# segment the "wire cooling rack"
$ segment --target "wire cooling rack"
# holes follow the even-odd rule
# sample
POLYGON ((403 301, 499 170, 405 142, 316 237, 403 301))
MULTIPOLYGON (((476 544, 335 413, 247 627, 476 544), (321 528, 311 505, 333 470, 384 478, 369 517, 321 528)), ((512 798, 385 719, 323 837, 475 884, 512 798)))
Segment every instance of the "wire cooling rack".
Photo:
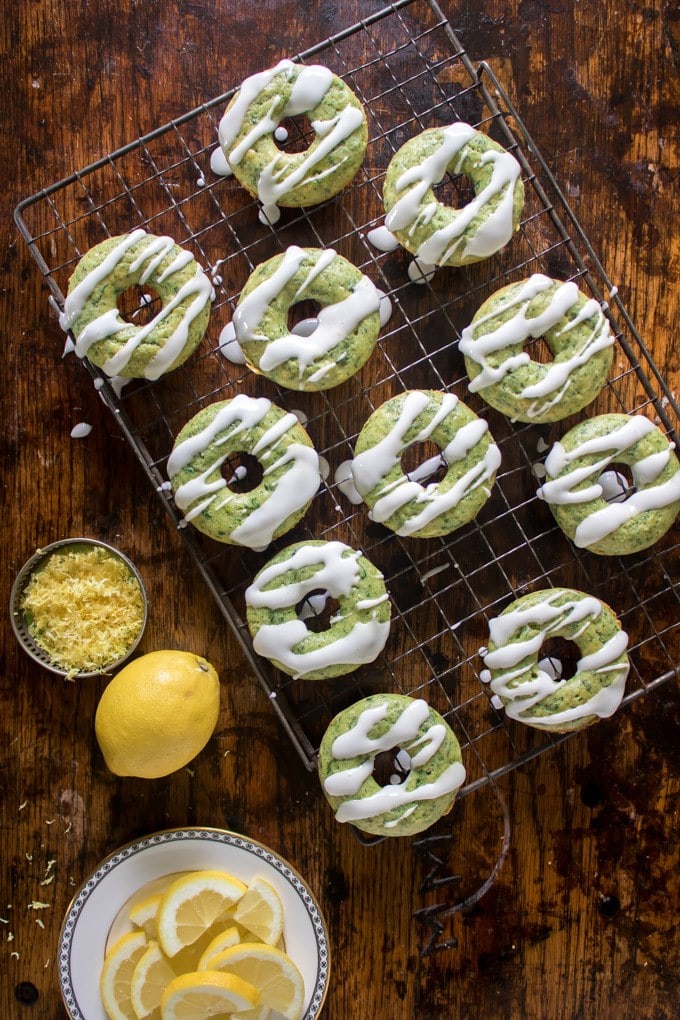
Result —
MULTIPOLYGON (((367 157, 352 186, 331 201, 309 210, 285 210, 275 229, 258 221, 257 206, 235 180, 218 178, 209 169, 218 123, 232 90, 27 199, 17 208, 16 221, 60 309, 69 277, 82 253, 103 238, 142 226, 156 234, 167 233, 192 251, 213 277, 215 297, 208 335, 186 366, 155 383, 131 383, 118 394, 93 366, 86 366, 155 488, 305 765, 312 770, 323 731, 337 711, 370 692, 389 691, 424 697, 446 717, 461 742, 468 778, 463 794, 476 790, 562 740, 507 721, 480 679, 479 649, 488 639, 488 621, 522 593, 553 585, 575 586, 611 603, 629 634, 632 665, 626 704, 679 674, 676 662, 679 619, 678 546, 669 535, 645 554, 605 559, 575 550, 555 525, 550 511, 535 495, 543 452, 573 421, 550 427, 513 425, 468 392, 458 338, 479 305, 497 288, 535 272, 575 281, 607 308, 618 341, 611 379, 587 414, 618 411, 648 415, 673 437, 680 411, 520 118, 487 65, 473 66, 437 5, 427 0, 401 0, 298 56, 302 62, 323 62, 348 83, 366 106, 371 137, 367 157), (285 409, 299 411, 330 472, 304 521, 262 554, 216 544, 183 524, 167 489, 166 461, 178 431, 199 409, 240 392, 268 396, 285 409), (337 248, 389 294, 394 310, 371 359, 355 378, 325 394, 287 392, 225 359, 218 344, 221 328, 229 321, 242 286, 255 266, 292 244, 337 248), (475 521, 444 539, 401 539, 369 519, 365 507, 351 505, 333 480, 336 467, 351 456, 355 439, 372 410, 398 391, 426 387, 454 391, 487 420, 504 459, 491 498, 475 521), (414 133, 458 119, 474 124, 506 146, 521 162, 527 197, 522 228, 504 251, 480 264, 459 270, 443 269, 421 287, 408 281, 406 252, 382 253, 372 248, 365 234, 382 221, 381 185, 390 156, 414 133), (393 602, 393 625, 385 653, 376 663, 340 680, 313 683, 285 678, 253 653, 245 621, 244 591, 257 571, 278 548, 306 538, 339 539, 361 550, 383 570, 393 602)), ((458 178, 441 186, 444 201, 465 202, 465 181, 458 178)), ((129 316, 144 314, 138 297, 129 316)))

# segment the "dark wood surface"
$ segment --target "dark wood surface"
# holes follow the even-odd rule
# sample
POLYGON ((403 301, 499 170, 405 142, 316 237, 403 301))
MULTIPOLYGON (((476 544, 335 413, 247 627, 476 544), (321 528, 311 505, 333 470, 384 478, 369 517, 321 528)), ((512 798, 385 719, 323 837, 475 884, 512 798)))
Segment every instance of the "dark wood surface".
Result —
MULTIPOLYGON (((216 735, 192 768, 159 781, 119 780, 106 770, 94 737, 93 716, 104 682, 68 684, 33 666, 16 645, 5 615, 1 686, 0 1015, 62 1018, 57 969, 59 924, 76 887, 102 857, 121 844, 156 829, 197 823, 235 828, 275 848, 292 862, 315 890, 331 932, 332 979, 324 1014, 331 1020, 453 1017, 564 1020, 583 1018, 661 1020, 678 1015, 680 940, 678 932, 678 813, 680 809, 680 698, 672 681, 618 715, 511 773, 501 783, 513 828, 509 853, 490 891, 466 913, 437 913, 448 948, 423 954, 433 929, 413 911, 441 903, 441 891, 421 890, 431 863, 398 838, 367 848, 333 820, 314 777, 300 763, 144 475, 80 363, 61 357, 63 345, 40 274, 10 220, 18 200, 234 85, 245 75, 303 49, 380 8, 374 0, 298 3, 293 0, 169 2, 30 0, 2 8, 2 338, 2 605, 18 568, 37 546, 67 535, 90 534, 117 544, 140 566, 148 589, 151 613, 142 648, 189 647, 213 660, 222 679, 222 709, 216 735), (16 998, 21 981, 34 985, 39 997, 31 1006, 16 998), (80 420, 94 425, 87 440, 73 441, 69 431, 80 420), (34 899, 50 904, 38 913, 28 907, 34 899)), ((669 0, 489 0, 485 1, 442 4, 474 63, 486 58, 515 101, 675 394, 680 381, 679 108, 680 14, 669 0)), ((465 898, 482 884, 501 849, 502 823, 498 803, 488 790, 466 798, 450 816, 458 836, 443 865, 463 877, 443 898, 465 898)), ((668 656, 680 660, 677 631, 668 630, 668 656)), ((677 556, 665 560, 670 582, 678 567, 677 556)))

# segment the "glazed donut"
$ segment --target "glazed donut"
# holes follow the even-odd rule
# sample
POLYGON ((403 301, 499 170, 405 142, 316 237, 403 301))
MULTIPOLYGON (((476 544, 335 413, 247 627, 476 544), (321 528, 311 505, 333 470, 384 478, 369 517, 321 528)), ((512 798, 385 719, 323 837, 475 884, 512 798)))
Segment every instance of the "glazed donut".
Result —
POLYGON ((321 787, 339 822, 350 822, 367 833, 385 836, 405 836, 423 831, 449 811, 466 776, 457 739, 445 720, 423 700, 395 694, 376 694, 359 701, 338 714, 329 725, 321 742, 318 764, 321 787), (373 774, 377 755, 397 750, 396 767, 405 779, 395 773, 388 785, 381 786, 373 774))
POLYGON ((270 223, 276 222, 280 215, 278 207, 295 207, 316 205, 335 195, 353 179, 363 159, 368 139, 367 125, 363 107, 349 87, 328 69, 320 65, 301 66, 284 59, 274 67, 247 78, 234 96, 221 120, 218 131, 220 145, 229 166, 241 184, 262 202, 264 214, 270 223), (275 144, 275 132, 282 120, 307 114, 315 137, 305 152, 285 153, 275 144))
POLYGON ((427 390, 416 390, 403 393, 387 401, 374 412, 363 427, 357 441, 351 468, 355 488, 370 508, 370 518, 403 536, 430 537, 449 534, 474 518, 488 499, 500 461, 500 453, 489 432, 487 423, 478 417, 452 393, 427 390), (401 467, 401 457, 408 448, 430 440, 442 451, 439 457, 431 458, 408 477, 401 467), (423 485, 420 480, 431 476, 439 466, 447 467, 443 480, 423 485))
POLYGON ((674 452, 674 444, 648 419, 642 415, 606 414, 579 423, 551 448, 545 462, 546 480, 536 494, 548 503, 559 526, 577 547, 602 555, 625 555, 645 549, 657 542, 671 527, 680 510, 680 462, 674 452), (602 477, 611 463, 620 463, 630 467, 635 491, 616 502, 606 502, 602 477))
POLYGON ((240 297, 233 319, 236 338, 251 369, 290 389, 316 391, 330 389, 355 374, 372 353, 380 331, 380 293, 370 279, 334 251, 291 246, 284 252, 259 265, 251 275, 240 297), (314 331, 303 336, 291 333, 288 326, 288 312, 293 304, 310 299, 322 305, 314 331))
POLYGON ((75 338, 75 353, 82 358, 86 357, 110 377, 156 379, 182 364, 197 346, 204 334, 209 319, 212 287, 209 279, 188 251, 181 248, 169 237, 151 235, 140 228, 130 233, 110 238, 91 248, 80 260, 70 280, 60 324, 65 331, 71 330, 75 338), (117 299, 128 289, 139 284, 152 288, 161 299, 162 307, 151 321, 141 326, 125 321, 118 310, 117 299))
POLYGON ((367 558, 339 541, 311 541, 298 543, 281 551, 259 572, 246 592, 247 620, 255 651, 272 662, 277 668, 294 677, 315 680, 349 674, 362 664, 374 661, 385 645, 390 627, 391 607, 382 574, 367 558), (327 629, 317 632, 308 629, 303 615, 298 616, 298 608, 302 602, 310 607, 307 618, 314 613, 315 608, 325 603, 328 596, 338 601, 338 608, 327 629))
POLYGON ((253 398, 240 394, 230 400, 214 403, 196 414, 180 431, 168 460, 167 469, 176 505, 184 514, 184 520, 217 541, 261 549, 294 526, 305 513, 320 484, 319 459, 308 435, 294 414, 285 412, 264 398, 253 398), (229 457, 244 453, 256 457, 263 471, 261 482, 250 491, 240 493, 227 487, 240 478, 233 472, 229 482, 220 470, 229 457))
POLYGON ((459 347, 465 358, 470 392, 479 392, 486 402, 514 421, 537 423, 558 421, 582 409, 594 399, 605 384, 612 363, 614 336, 598 302, 579 291, 575 283, 555 281, 541 274, 534 274, 528 279, 502 288, 485 301, 463 332, 459 347), (530 337, 544 337, 554 359, 548 365, 534 361, 522 347, 530 337))
POLYGON ((407 141, 393 157, 388 166, 383 193, 386 214, 385 225, 396 237, 401 245, 427 266, 460 266, 486 259, 505 246, 518 228, 524 201, 524 189, 521 179, 521 169, 516 159, 500 145, 468 124, 458 122, 445 127, 428 129, 407 141), (468 175, 473 185, 476 197, 459 210, 437 201, 433 189, 447 173, 468 175))
POLYGON ((502 700, 507 716, 532 727, 561 733, 583 728, 614 714, 623 697, 629 666, 626 650, 628 639, 612 610, 597 598, 572 589, 554 588, 531 593, 514 602, 489 624, 489 647, 482 650, 486 668, 481 677, 502 700), (542 643, 552 636, 574 641, 582 655, 571 678, 556 679, 542 667, 539 656, 542 643))

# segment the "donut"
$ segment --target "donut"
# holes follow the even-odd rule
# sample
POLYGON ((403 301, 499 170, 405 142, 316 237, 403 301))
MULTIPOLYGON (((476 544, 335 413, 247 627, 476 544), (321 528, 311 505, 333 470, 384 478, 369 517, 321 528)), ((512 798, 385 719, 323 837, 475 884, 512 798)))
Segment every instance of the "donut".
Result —
POLYGON ((631 554, 645 549, 657 542, 671 527, 680 510, 680 462, 674 452, 674 446, 657 426, 643 415, 605 414, 579 423, 554 444, 545 461, 546 479, 536 494, 548 504, 559 526, 577 547, 605 556, 631 554), (621 464, 630 467, 634 489, 630 494, 620 493, 617 501, 607 502, 605 489, 609 464, 621 464))
POLYGON ((267 220, 273 224, 279 217, 279 207, 314 206, 334 196, 353 179, 363 159, 368 139, 367 123, 363 107, 350 88, 327 68, 320 65, 301 66, 284 59, 274 67, 247 78, 233 97, 219 125, 218 133, 220 146, 229 167, 243 187, 260 200, 267 220), (314 136, 311 144, 303 152, 287 153, 276 147, 275 133, 282 120, 307 114, 314 136))
POLYGON ((524 198, 521 169, 516 159, 500 145, 468 124, 458 122, 444 127, 428 129, 408 140, 395 154, 388 165, 383 192, 386 228, 394 234, 401 245, 426 266, 462 266, 488 258, 506 245, 519 227, 524 198), (447 173, 467 175, 474 187, 475 198, 458 210, 437 201, 433 188, 443 180, 447 173))
POLYGON ((210 280, 188 251, 180 247, 169 237, 152 235, 140 228, 130 233, 109 238, 91 248, 80 260, 70 280, 63 310, 59 320, 63 330, 72 332, 75 338, 75 353, 98 367, 110 377, 156 379, 182 364, 195 349, 204 335, 209 319, 212 288, 210 280), (160 311, 144 326, 123 320, 116 301, 127 290, 137 285, 146 286, 156 292, 161 302, 160 311))
POLYGON ((360 432, 351 466, 353 480, 357 491, 369 507, 371 519, 383 524, 401 536, 430 537, 448 534, 474 519, 488 498, 502 457, 488 430, 488 425, 452 393, 427 390, 405 391, 388 400, 373 413, 360 432), (439 456, 430 458, 408 476, 401 466, 401 456, 411 447, 427 441, 434 443, 441 452, 439 456), (425 483, 440 467, 447 471, 441 481, 425 483))
POLYGON ((358 701, 339 713, 332 721, 323 736, 318 757, 318 768, 322 789, 340 823, 349 822, 367 833, 384 836, 407 836, 423 831, 449 811, 466 776, 458 740, 444 719, 423 700, 396 694, 375 694, 358 701), (394 752, 394 772, 386 785, 381 785, 374 773, 377 756, 394 752))
POLYGON ((168 460, 167 469, 177 508, 184 513, 184 519, 203 533, 220 542, 261 550, 292 528, 304 515, 320 484, 319 458, 308 435, 294 414, 285 412, 265 398, 254 398, 240 394, 232 399, 212 404, 196 414, 180 431, 168 460), (256 458, 262 471, 261 481, 248 492, 235 491, 247 472, 242 465, 233 470, 228 470, 229 458, 245 454, 256 458))
POLYGON ((360 665, 374 661, 386 643, 390 627, 391 605, 381 572, 364 556, 341 542, 316 540, 294 544, 279 552, 257 575, 246 591, 247 622, 255 651, 272 662, 278 669, 294 677, 316 680, 345 675, 357 669, 360 665), (328 597, 338 601, 338 606, 327 629, 314 632, 304 621, 322 610, 328 597))
POLYGON ((584 295, 573 282, 559 282, 539 273, 529 278, 502 288, 487 299, 464 330, 459 344, 470 380, 469 391, 480 394, 486 402, 512 420, 536 424, 557 421, 581 410, 595 398, 605 384, 612 362, 614 337, 599 302, 584 295), (554 358, 547 364, 535 362, 523 348, 528 339, 543 337, 554 358))
POLYGON ((514 602, 489 623, 489 646, 483 650, 486 672, 482 671, 482 679, 489 682, 491 690, 502 699, 507 717, 535 728, 561 733, 583 728, 614 714, 623 697, 629 666, 626 650, 628 638, 611 608, 597 598, 572 589, 555 588, 530 593, 514 602), (547 638, 560 637, 575 643, 582 654, 573 677, 555 679, 553 672, 546 669, 546 660, 539 660, 540 648, 547 638))
POLYGON ((284 252, 259 265, 251 275, 242 291, 233 319, 235 335, 250 368, 288 389, 318 391, 336 386, 355 374, 367 360, 374 349, 380 330, 380 293, 370 279, 332 249, 302 248, 293 245, 284 252), (293 305, 304 300, 315 301, 321 305, 313 331, 301 335, 291 332, 288 325, 288 312, 293 305))

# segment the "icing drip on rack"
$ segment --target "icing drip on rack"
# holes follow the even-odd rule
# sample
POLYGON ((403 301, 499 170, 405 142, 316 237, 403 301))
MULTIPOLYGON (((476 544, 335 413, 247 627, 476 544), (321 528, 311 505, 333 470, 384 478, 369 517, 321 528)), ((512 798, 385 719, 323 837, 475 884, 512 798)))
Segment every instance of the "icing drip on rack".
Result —
MULTIPOLYGON (((237 340, 241 347, 252 341, 268 342, 260 358, 260 367, 267 372, 289 360, 297 361, 300 379, 312 363, 325 358, 339 345, 343 343, 367 316, 380 311, 381 294, 369 278, 364 275, 353 291, 342 301, 323 307, 305 335, 292 332, 272 340, 257 330, 270 305, 297 273, 304 262, 313 262, 290 304, 304 300, 305 292, 315 278, 331 265, 337 253, 332 249, 312 253, 297 246, 290 246, 285 252, 275 272, 251 291, 239 304, 234 314, 233 322, 237 340)), ((316 382, 335 366, 336 362, 332 361, 324 365, 309 377, 309 382, 316 382)))
POLYGON ((484 654, 485 666, 496 673, 490 684, 492 691, 504 699, 506 713, 509 717, 536 727, 546 726, 551 728, 594 715, 604 719, 611 716, 620 705, 629 669, 627 658, 622 661, 628 642, 628 635, 620 629, 595 652, 579 659, 575 675, 588 671, 612 675, 611 683, 601 688, 585 703, 542 717, 528 715, 534 706, 544 701, 569 682, 567 678, 555 679, 553 670, 545 670, 535 664, 535 658, 545 640, 552 634, 573 625, 578 627, 570 639, 575 641, 600 615, 603 606, 596 598, 589 596, 555 605, 562 592, 545 592, 541 601, 503 614, 491 620, 489 626, 490 637, 495 647, 484 654), (531 628, 531 636, 516 640, 514 636, 527 627, 531 628), (527 658, 532 659, 527 665, 520 665, 527 658), (533 672, 531 679, 521 680, 533 672))
MULTIPOLYGON (((445 727, 439 722, 422 731, 431 709, 423 699, 416 699, 406 706, 392 726, 380 737, 371 737, 371 730, 388 715, 388 703, 365 709, 359 716, 353 728, 337 737, 332 743, 331 754, 338 761, 367 756, 364 762, 326 777, 323 785, 328 795, 349 797, 360 792, 362 785, 373 772, 375 758, 379 753, 399 747, 406 751, 410 759, 409 767, 411 772, 427 765, 441 747, 446 735, 445 727)), ((364 798, 346 800, 337 808, 336 817, 339 822, 348 822, 371 818, 397 808, 407 808, 394 822, 395 826, 412 812, 409 807, 425 800, 433 800, 457 790, 465 780, 465 767, 459 762, 453 762, 432 782, 409 789, 406 784, 391 784, 364 798)))
MULTIPOLYGON (((555 443, 546 459, 545 464, 549 479, 537 491, 538 497, 552 504, 577 504, 605 498, 601 475, 609 465, 648 434, 657 430, 654 424, 644 416, 638 415, 631 418, 620 427, 604 435, 587 440, 568 452, 559 441, 555 443), (575 460, 592 455, 604 454, 595 463, 566 470, 575 460), (587 480, 593 482, 581 489, 576 487, 587 480)), ((630 468, 636 490, 619 502, 612 502, 589 513, 576 529, 574 541, 577 547, 586 548, 611 534, 628 521, 644 511, 662 509, 680 500, 680 469, 663 483, 654 484, 669 462, 675 444, 669 442, 666 449, 632 463, 630 468)))
MULTIPOLYGON (((330 597, 340 600, 348 598, 356 588, 360 578, 358 562, 361 554, 340 542, 334 541, 318 545, 303 545, 284 560, 267 566, 260 572, 246 592, 246 604, 250 607, 273 610, 292 609, 313 592, 323 589, 330 597), (310 576, 298 581, 291 580, 292 573, 299 570, 307 571, 311 567, 315 568, 310 576)), ((375 618, 375 610, 389 597, 385 595, 375 599, 357 601, 353 607, 367 617, 356 621, 348 633, 319 647, 300 652, 297 647, 311 634, 301 618, 261 626, 253 639, 253 647, 258 654, 285 664, 297 678, 337 664, 360 664, 374 661, 384 646, 390 629, 389 621, 381 622, 375 618)), ((332 634, 333 619, 327 633, 332 634)))
MULTIPOLYGON (((491 179, 475 198, 458 211, 452 223, 436 231, 419 246, 415 254, 420 264, 432 266, 445 264, 459 245, 464 233, 492 199, 502 196, 495 208, 463 244, 462 251, 463 256, 480 259, 489 257, 509 242, 513 233, 514 188, 522 170, 512 154, 504 151, 488 150, 479 156, 480 165, 491 164, 492 170, 491 179)), ((419 163, 405 171, 396 181, 395 190, 404 193, 386 215, 385 225, 389 232, 405 231, 411 235, 420 227, 427 224, 433 217, 439 204, 436 200, 422 207, 422 202, 428 191, 443 179, 450 164, 454 173, 460 173, 465 155, 465 146, 476 134, 475 128, 463 123, 456 123, 441 129, 442 140, 439 148, 419 163)))
MULTIPOLYGON (((285 467, 262 504, 251 511, 244 521, 231 532, 231 540, 250 548, 263 548, 271 542, 275 531, 288 517, 307 503, 315 494, 320 483, 318 456, 314 449, 293 441, 281 454, 277 448, 290 430, 299 424, 294 414, 289 413, 271 425, 250 451, 261 462, 264 480, 285 467)), ((199 433, 186 439, 175 447, 168 460, 167 471, 171 480, 195 457, 206 451, 213 443, 219 445, 239 435, 245 435, 260 424, 273 406, 267 398, 253 398, 239 394, 223 406, 210 424, 199 433)), ((175 492, 175 504, 185 514, 184 521, 190 521, 209 507, 216 512, 236 496, 231 490, 223 492, 227 487, 227 480, 221 475, 209 482, 210 474, 217 473, 227 458, 227 454, 216 457, 201 474, 180 485, 175 492)))
MULTIPOLYGON (((193 298, 174 330, 147 365, 144 372, 145 379, 155 380, 168 370, 179 355, 187 340, 191 324, 211 300, 212 286, 204 271, 197 264, 195 276, 183 284, 171 300, 166 303, 152 320, 142 327, 136 327, 133 334, 116 354, 107 360, 102 370, 110 377, 119 376, 124 372, 132 356, 140 345, 177 307, 188 299, 193 298)), ((136 244, 142 248, 128 267, 129 283, 120 282, 121 291, 136 283, 142 284, 149 282, 172 249, 176 247, 175 242, 167 236, 156 237, 148 234, 140 228, 130 233, 97 265, 85 276, 67 296, 59 321, 62 330, 69 330, 81 314, 93 293, 110 275, 118 270, 125 255, 136 244)), ((75 354, 84 359, 93 343, 115 336, 121 331, 130 329, 130 324, 122 318, 117 307, 104 312, 85 326, 79 333, 75 345, 75 354)), ((160 275, 155 275, 155 282, 161 283, 190 263, 193 257, 189 251, 181 250, 160 275)))
MULTIPOLYGON (((395 481, 382 485, 369 517, 380 523, 387 520, 402 507, 415 499, 423 508, 419 513, 403 523, 397 530, 398 534, 405 536, 413 534, 444 513, 452 509, 473 491, 489 482, 500 464, 500 453, 496 444, 490 444, 482 457, 447 491, 442 490, 437 483, 422 485, 418 478, 426 479, 442 461, 450 465, 464 459, 488 431, 488 424, 482 419, 476 419, 461 426, 454 438, 441 452, 440 457, 431 458, 409 477, 403 475, 395 481)), ((352 463, 352 473, 356 489, 364 497, 378 487, 399 462, 406 448, 427 441, 437 427, 456 407, 459 399, 453 394, 444 392, 441 406, 431 412, 429 420, 415 437, 407 441, 405 436, 418 417, 424 413, 430 402, 428 394, 416 391, 407 395, 398 419, 384 438, 355 457, 352 463)))
MULTIPOLYGON (((322 65, 299 66, 284 58, 273 68, 251 76, 243 82, 232 105, 226 111, 219 125, 218 134, 221 148, 230 167, 238 166, 250 148, 266 135, 275 133, 281 121, 313 110, 323 99, 331 85, 334 75, 322 65), (279 93, 274 96, 265 117, 258 121, 239 143, 234 144, 242 129, 249 107, 278 75, 283 75, 286 82, 293 81, 292 91, 286 102, 279 93)), ((314 169, 357 129, 361 128, 364 120, 362 110, 349 104, 328 120, 315 120, 311 122, 318 145, 312 150, 300 155, 294 166, 280 152, 266 165, 258 181, 258 195, 269 223, 275 223, 279 217, 278 202, 299 185, 320 180, 336 171, 345 158, 336 161, 332 167, 314 174, 314 169)))
MULTIPOLYGON (((462 353, 480 366, 482 371, 469 382, 470 392, 477 392, 500 381, 517 368, 530 362, 530 355, 524 351, 508 357, 495 367, 487 359, 490 354, 495 354, 512 346, 524 344, 530 337, 539 338, 547 331, 554 329, 570 310, 578 306, 579 291, 575 283, 567 282, 556 287, 547 306, 540 314, 528 317, 527 313, 531 303, 538 295, 555 287, 555 281, 542 274, 533 274, 511 298, 464 329, 459 346, 462 353), (475 335, 483 325, 503 312, 514 308, 518 309, 512 317, 492 331, 475 339, 475 335)), ((584 365, 597 353, 614 344, 614 337, 598 302, 591 298, 557 333, 557 337, 564 337, 573 329, 585 321, 594 320, 590 334, 571 357, 552 363, 540 381, 521 390, 518 396, 534 401, 526 411, 531 418, 540 415, 563 398, 571 383, 571 375, 578 368, 584 365)))

